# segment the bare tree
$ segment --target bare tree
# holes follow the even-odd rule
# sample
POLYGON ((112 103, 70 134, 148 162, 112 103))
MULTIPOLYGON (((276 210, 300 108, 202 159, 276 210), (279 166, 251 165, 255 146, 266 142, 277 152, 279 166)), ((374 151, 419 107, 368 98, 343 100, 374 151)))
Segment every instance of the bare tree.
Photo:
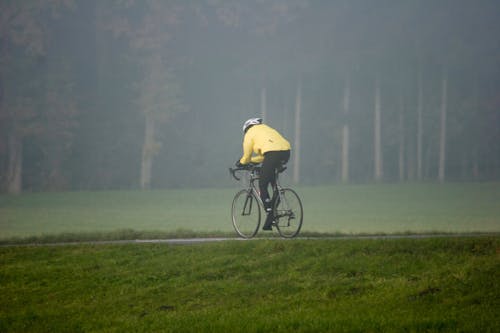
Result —
POLYGON ((300 180, 300 172, 301 138, 301 123, 302 101, 302 86, 301 79, 298 79, 297 84, 296 91, 295 108, 295 131, 293 151, 294 160, 293 167, 294 167, 293 172, 293 181, 298 184, 300 180))
POLYGON ((132 0, 125 4, 119 0, 115 1, 126 10, 119 13, 115 12, 112 6, 108 8, 106 14, 102 16, 102 25, 117 37, 122 37, 128 41, 130 55, 136 59, 135 64, 142 74, 134 84, 137 94, 135 100, 139 110, 144 115, 144 138, 142 148, 140 177, 139 182, 141 189, 148 189, 151 185, 153 161, 162 145, 156 133, 158 126, 165 123, 171 119, 173 115, 186 110, 180 99, 181 91, 173 73, 175 62, 164 53, 174 33, 174 27, 179 24, 184 7, 173 3, 157 0, 147 2, 138 20, 134 6, 145 5, 140 2, 132 0))
POLYGON ((376 79, 375 86, 374 112, 374 180, 378 182, 382 180, 383 174, 383 165, 381 131, 381 104, 380 87, 380 83, 379 79, 376 79))
POLYGON ((157 134, 157 128, 162 124, 168 122, 175 113, 185 111, 186 107, 182 104, 180 96, 181 92, 180 88, 166 66, 163 63, 160 56, 156 56, 150 63, 151 68, 147 71, 148 75, 138 84, 139 92, 139 96, 137 100, 138 107, 143 113, 145 126, 141 160, 140 188, 144 189, 148 189, 151 185, 153 160, 158 153, 162 146, 157 134))
POLYGON ((262 97, 260 98, 261 104, 261 108, 260 106, 261 112, 261 116, 264 121, 266 121, 267 115, 267 88, 262 86, 260 96, 262 97))
POLYGON ((401 182, 405 180, 405 144, 406 146, 405 139, 405 109, 404 100, 401 96, 400 102, 399 125, 399 152, 398 157, 399 175, 399 179, 401 182))
MULTIPOLYGON (((45 19, 61 10, 72 6, 72 0, 41 0, 39 1, 9 1, 0 3, 0 120, 2 120, 2 127, 7 143, 7 163, 5 180, 7 192, 13 194, 20 193, 22 189, 23 155, 23 142, 25 137, 29 135, 37 135, 42 132, 43 124, 35 118, 37 103, 32 93, 23 95, 22 90, 28 86, 34 86, 33 78, 18 81, 18 86, 13 86, 15 80, 8 79, 14 77, 20 78, 19 73, 13 73, 14 64, 22 63, 28 68, 37 58, 42 58, 46 53, 46 46, 49 35, 44 23, 45 19)), ((39 86, 36 94, 43 95, 39 86)), ((46 104, 51 102, 47 99, 46 104)))
POLYGON ((8 154, 6 179, 7 187, 7 192, 11 194, 19 194, 22 190, 22 181, 23 147, 22 140, 19 135, 14 131, 9 131, 7 139, 7 144, 8 154))
POLYGON ((447 98, 448 80, 446 71, 444 69, 442 79, 442 94, 441 98, 440 121, 439 149, 439 155, 438 178, 439 182, 443 183, 445 180, 445 175, 446 153, 446 139, 447 105, 447 98))
POLYGON ((423 154, 422 156, 423 149, 422 144, 423 146, 423 93, 422 72, 422 68, 420 64, 418 71, 417 94, 417 155, 417 180, 421 181, 423 177, 423 162, 422 164, 423 154))
POLYGON ((342 128, 342 147, 341 156, 342 160, 341 179, 343 183, 349 183, 349 128, 348 117, 350 104, 351 86, 349 77, 347 77, 345 81, 343 100, 343 106, 344 122, 342 128))

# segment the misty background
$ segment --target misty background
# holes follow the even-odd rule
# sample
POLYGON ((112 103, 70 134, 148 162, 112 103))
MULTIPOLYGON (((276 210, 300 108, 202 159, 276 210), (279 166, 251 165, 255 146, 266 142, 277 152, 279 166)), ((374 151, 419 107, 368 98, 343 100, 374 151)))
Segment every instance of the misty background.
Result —
POLYGON ((287 174, 292 182, 307 185, 344 183, 492 181, 500 180, 500 3, 496 0, 231 0, 144 0, 59 0, 19 1, 0 0, 0 187, 3 192, 203 187, 226 186, 232 183, 227 171, 241 155, 242 125, 247 118, 261 116, 292 142, 292 156, 287 174))

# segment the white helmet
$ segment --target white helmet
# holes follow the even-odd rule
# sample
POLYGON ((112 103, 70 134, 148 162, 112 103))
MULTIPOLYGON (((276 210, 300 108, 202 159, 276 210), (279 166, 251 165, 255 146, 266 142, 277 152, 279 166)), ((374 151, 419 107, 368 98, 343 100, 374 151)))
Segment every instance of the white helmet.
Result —
POLYGON ((250 127, 254 125, 262 124, 263 121, 262 118, 251 118, 246 121, 245 122, 243 126, 243 132, 245 133, 248 129, 250 127))

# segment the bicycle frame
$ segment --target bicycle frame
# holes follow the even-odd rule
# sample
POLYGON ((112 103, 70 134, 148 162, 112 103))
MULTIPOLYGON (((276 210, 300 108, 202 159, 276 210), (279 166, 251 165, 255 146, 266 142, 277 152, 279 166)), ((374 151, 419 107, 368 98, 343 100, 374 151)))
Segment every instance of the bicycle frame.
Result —
MULTIPOLYGON (((260 166, 256 165, 250 165, 249 167, 232 169, 232 168, 229 169, 231 174, 236 180, 240 181, 241 179, 236 176, 236 172, 241 171, 249 171, 250 175, 249 184, 246 191, 252 191, 257 199, 260 206, 264 209, 264 204, 261 199, 259 185, 255 182, 259 180, 260 166)), ((281 187, 279 180, 279 174, 287 168, 285 167, 275 170, 275 182, 272 186, 273 191, 272 202, 274 202, 278 196, 281 197, 280 193, 281 187)), ((245 209, 247 203, 245 203, 245 209)))
MULTIPOLYGON (((250 238, 254 237, 258 230, 261 218, 261 211, 266 208, 260 196, 260 191, 259 184, 255 182, 260 179, 260 166, 251 164, 244 167, 234 169, 228 168, 234 179, 239 181, 242 179, 235 174, 239 171, 249 172, 245 176, 248 182, 243 187, 235 196, 233 200, 232 211, 232 217, 233 225, 239 235, 244 238, 250 238)), ((295 237, 300 231, 302 225, 303 211, 302 204, 296 192, 289 188, 284 188, 280 185, 279 178, 279 174, 287 168, 283 166, 276 170, 275 179, 272 185, 273 192, 272 197, 272 226, 274 226, 282 237, 289 238, 295 237)))

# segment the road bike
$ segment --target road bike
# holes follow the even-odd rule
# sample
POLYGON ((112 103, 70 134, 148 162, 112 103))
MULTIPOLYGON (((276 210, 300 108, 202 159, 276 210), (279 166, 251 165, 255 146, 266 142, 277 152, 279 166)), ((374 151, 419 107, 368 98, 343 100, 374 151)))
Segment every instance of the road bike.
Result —
MULTIPOLYGON (((253 238, 257 233, 261 223, 261 219, 266 217, 265 213, 264 205, 260 197, 260 193, 258 182, 261 166, 258 164, 251 164, 238 168, 229 168, 230 173, 236 181, 246 180, 245 188, 236 193, 233 200, 231 209, 232 221, 235 230, 240 237, 245 238, 253 238)), ((303 220, 303 208, 302 203, 297 193, 292 188, 284 188, 280 185, 278 175, 287 168, 282 166, 276 170, 276 181, 273 185, 272 212, 274 219, 272 226, 276 228, 281 237, 288 238, 292 238, 298 235, 302 226, 303 220)))

